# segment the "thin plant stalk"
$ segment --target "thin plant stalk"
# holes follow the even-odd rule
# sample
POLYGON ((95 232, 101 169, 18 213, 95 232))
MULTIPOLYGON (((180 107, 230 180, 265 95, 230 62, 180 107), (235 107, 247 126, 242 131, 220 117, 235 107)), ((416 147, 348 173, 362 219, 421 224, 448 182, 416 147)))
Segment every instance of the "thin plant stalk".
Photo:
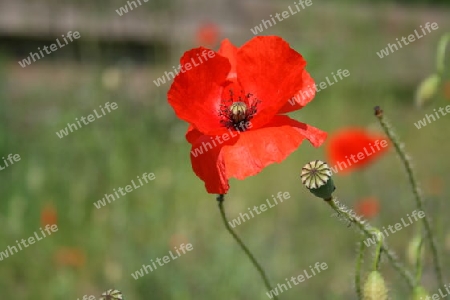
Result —
MULTIPOLYGON (((410 288, 413 289, 415 285, 414 279, 408 270, 406 270, 404 266, 398 261, 395 253, 389 248, 384 244, 382 244, 381 249, 385 254, 395 270, 404 278, 410 288)), ((350 215, 347 211, 342 209, 335 204, 334 198, 324 201, 329 204, 332 209, 336 211, 339 215, 343 215, 348 221, 355 224, 361 232, 365 234, 368 238, 372 238, 374 229, 370 230, 366 228, 365 224, 360 220, 350 215)))
POLYGON ((415 276, 417 285, 419 285, 421 280, 423 267, 422 260, 423 243, 424 239, 422 236, 419 245, 417 246, 416 253, 417 257, 416 258, 416 272, 415 276))
POLYGON ((375 235, 377 235, 377 241, 378 241, 376 250, 375 255, 374 263, 373 265, 373 269, 374 271, 378 271, 381 258, 383 242, 383 237, 381 232, 377 229, 375 230, 375 235))
MULTIPOLYGON (((391 127, 385 120, 382 111, 379 107, 375 107, 375 114, 380 123, 381 126, 393 144, 395 149, 401 160, 406 170, 408 177, 412 190, 415 199, 416 207, 419 211, 424 211, 423 204, 423 200, 419 190, 416 178, 412 169, 411 163, 399 142, 396 137, 391 127)), ((434 268, 436 276, 439 286, 444 286, 444 284, 440 262, 440 260, 435 240, 427 214, 426 213, 422 220, 426 235, 428 239, 430 248, 433 256, 434 268)))
MULTIPOLYGON (((270 283, 266 274, 259 262, 256 259, 245 244, 233 230, 230 226, 227 219, 225 211, 223 205, 224 200, 224 195, 218 195, 217 199, 220 212, 223 222, 227 230, 238 244, 250 260, 257 270, 261 277, 263 281, 265 286, 269 292, 272 290, 270 283)), ((275 295, 272 295, 273 299, 277 300, 279 298, 275 295)))
POLYGON ((356 261, 355 274, 355 288, 358 299, 360 300, 364 299, 362 298, 361 283, 361 269, 364 253, 365 246, 363 241, 362 239, 360 243, 358 257, 356 261))

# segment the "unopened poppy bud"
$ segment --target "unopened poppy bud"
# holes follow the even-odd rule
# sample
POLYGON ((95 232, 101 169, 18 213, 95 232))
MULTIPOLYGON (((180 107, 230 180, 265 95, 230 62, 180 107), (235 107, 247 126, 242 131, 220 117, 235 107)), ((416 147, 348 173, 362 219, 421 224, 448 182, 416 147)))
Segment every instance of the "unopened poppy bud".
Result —
POLYGON ((433 74, 424 80, 423 80, 418 87, 416 93, 416 99, 415 97, 416 106, 420 108, 426 105, 433 100, 439 89, 440 83, 441 83, 441 79, 439 75, 437 74, 433 74))
POLYGON ((428 293, 422 286, 418 286, 414 288, 413 293, 412 300, 423 300, 428 299, 430 298, 428 293))
POLYGON ((308 163, 302 168, 301 177, 302 182, 314 195, 327 201, 332 200, 332 194, 336 188, 335 187, 331 177, 332 173, 330 169, 326 163, 320 160, 316 160, 308 163))
POLYGON ((416 235, 418 236, 413 237, 410 241, 407 248, 407 255, 408 261, 411 265, 415 265, 416 264, 418 259, 423 260, 424 254, 424 249, 423 245, 421 246, 422 241, 422 237, 420 235, 416 235))
POLYGON ((366 300, 387 300, 387 289, 383 278, 381 274, 377 271, 372 271, 368 276, 368 277, 364 285, 363 292, 363 299, 366 300))

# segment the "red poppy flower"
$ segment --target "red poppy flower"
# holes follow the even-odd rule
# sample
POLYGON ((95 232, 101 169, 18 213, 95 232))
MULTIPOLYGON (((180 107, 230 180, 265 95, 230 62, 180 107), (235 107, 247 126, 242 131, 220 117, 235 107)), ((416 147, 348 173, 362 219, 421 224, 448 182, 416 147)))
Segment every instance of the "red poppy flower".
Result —
POLYGON ((369 197, 361 200, 356 203, 355 207, 355 211, 357 214, 362 216, 366 218, 371 218, 375 216, 379 213, 380 207, 378 199, 374 197, 369 197))
POLYGON ((373 162, 381 156, 389 147, 386 137, 368 132, 364 129, 360 128, 348 128, 335 133, 330 138, 327 147, 327 154, 330 166, 334 173, 340 172, 345 173, 360 168, 362 168, 373 162))
POLYGON ((57 212, 55 208, 52 204, 48 204, 46 205, 45 205, 41 212, 41 226, 44 227, 47 225, 50 225, 57 224, 57 212))
POLYGON ((226 194, 229 188, 228 178, 242 179, 257 174, 267 165, 284 160, 288 155, 298 148, 304 139, 308 139, 315 147, 321 146, 326 137, 326 133, 304 123, 299 122, 281 114, 301 108, 314 98, 315 88, 314 81, 305 70, 306 63, 301 55, 289 47, 288 43, 276 36, 257 36, 238 49, 227 40, 222 41, 220 49, 217 53, 201 47, 186 52, 180 61, 183 66, 198 60, 201 55, 207 53, 211 55, 196 66, 177 75, 168 93, 168 100, 178 117, 190 124, 186 137, 192 145, 191 160, 194 172, 203 180, 209 193, 226 194))
POLYGON ((206 22, 208 23, 201 24, 196 33, 196 37, 198 45, 204 46, 207 47, 212 47, 216 45, 218 41, 220 33, 219 26, 214 23, 210 22, 206 22))

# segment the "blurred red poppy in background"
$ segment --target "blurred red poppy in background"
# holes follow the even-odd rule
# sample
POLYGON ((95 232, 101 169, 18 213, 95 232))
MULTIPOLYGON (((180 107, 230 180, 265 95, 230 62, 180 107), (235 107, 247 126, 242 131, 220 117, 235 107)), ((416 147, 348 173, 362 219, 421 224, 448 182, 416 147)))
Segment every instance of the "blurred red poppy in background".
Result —
POLYGON ((326 148, 328 159, 332 169, 335 173, 339 172, 346 173, 364 167, 375 161, 388 150, 389 146, 387 138, 383 135, 371 133, 362 128, 346 128, 336 132, 330 136, 329 141, 326 148))
POLYGON ((357 214, 366 218, 371 218, 375 216, 379 213, 380 207, 380 205, 378 199, 374 197, 368 197, 362 199, 355 204, 355 211, 357 214))
POLYGON ((429 194, 434 196, 438 196, 442 194, 443 190, 444 190, 445 184, 444 180, 441 177, 435 176, 427 180, 426 189, 429 194))
POLYGON ((314 81, 305 70, 306 62, 301 55, 291 48, 287 42, 276 36, 257 36, 238 49, 227 39, 222 42, 220 49, 217 53, 201 47, 186 52, 180 61, 183 66, 198 59, 202 54, 211 54, 207 60, 191 69, 177 75, 168 93, 168 100, 178 117, 190 124, 186 137, 192 145, 191 160, 194 172, 203 180, 209 193, 224 194, 229 190, 228 178, 242 179, 259 173, 264 167, 275 162, 280 162, 299 147, 303 140, 308 139, 316 148, 323 143, 327 134, 318 129, 280 114, 299 109, 311 101, 315 93, 314 81), (302 92, 302 97, 292 97, 302 92))
POLYGON ((84 251, 78 248, 72 247, 62 247, 58 248, 54 257, 55 261, 58 266, 66 267, 67 266, 78 268, 82 267, 85 265, 86 259, 84 251))
POLYGON ((207 22, 200 25, 197 30, 196 35, 197 45, 202 46, 210 48, 214 47, 218 43, 220 34, 220 31, 219 26, 214 23, 210 22, 207 22))
POLYGON ((43 228, 47 225, 50 225, 57 224, 57 213, 56 209, 53 204, 46 204, 42 210, 41 211, 41 225, 43 228))
POLYGON ((448 100, 450 100, 450 80, 449 80, 445 82, 444 87, 444 97, 448 100))

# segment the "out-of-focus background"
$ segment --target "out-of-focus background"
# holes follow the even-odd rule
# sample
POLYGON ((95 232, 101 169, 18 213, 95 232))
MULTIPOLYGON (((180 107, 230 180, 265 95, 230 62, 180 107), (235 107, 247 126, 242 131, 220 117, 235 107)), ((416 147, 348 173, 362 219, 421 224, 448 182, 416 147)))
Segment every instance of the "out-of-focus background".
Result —
MULTIPOLYGON (((46 224, 57 224, 58 232, 0 261, 0 299, 81 299, 85 295, 94 295, 97 300, 102 292, 111 288, 119 289, 127 299, 266 299, 266 292, 256 271, 223 227, 214 196, 206 193, 203 184, 192 171, 189 158, 190 145, 183 138, 188 125, 176 118, 165 97, 172 80, 158 86, 154 81, 176 66, 185 50, 202 45, 217 50, 221 40, 226 37, 239 46, 254 36, 251 30, 273 15, 295 6, 293 1, 220 0, 208 1, 136 0, 132 10, 126 1, 46 1, 0 0, 0 157, 19 153, 21 160, 0 171, 0 252, 35 234, 46 224), (97 210, 94 203, 146 172, 155 174, 155 180, 97 210), (183 243, 192 243, 192 251, 138 279, 130 275, 183 243), (61 138, 56 133, 82 116, 86 117, 107 102, 117 102, 117 109, 61 138), (18 63, 59 39, 70 31, 80 33, 80 38, 23 67, 18 63)), ((419 110, 414 103, 415 91, 420 82, 435 71, 436 48, 439 38, 450 31, 450 7, 448 1, 312 1, 312 5, 263 31, 260 35, 279 35, 306 58, 308 71, 319 83, 339 69, 348 69, 351 75, 317 94, 315 100, 291 116, 333 134, 338 129, 351 126, 380 130, 372 112, 375 105, 381 105, 413 159, 426 201, 426 211, 433 223, 447 278, 450 265, 449 188, 448 132, 450 117, 444 117, 418 130, 413 124, 435 109, 450 104, 449 77, 430 104, 419 110), (419 29, 427 22, 437 22, 440 28, 383 58, 375 54, 390 43, 419 29)), ((327 270, 281 294, 280 299, 356 299, 353 280, 358 234, 334 217, 330 209, 301 186, 299 176, 300 168, 311 159, 327 159, 323 146, 317 150, 306 142, 283 163, 269 166, 259 174, 244 181, 231 180, 225 206, 230 220, 279 192, 289 192, 292 198, 235 228, 265 268, 273 284, 282 283, 318 262, 327 262, 327 270)), ((350 207, 367 198, 377 199, 379 210, 369 223, 379 227, 395 224, 414 210, 413 199, 402 165, 392 150, 365 170, 335 176, 339 199, 350 207)), ((409 290, 387 262, 380 268, 388 283, 392 299, 410 299, 409 290)), ((407 247, 417 228, 410 226, 388 238, 388 243, 408 266, 407 247)), ((432 294, 438 290, 432 268, 430 252, 427 248, 422 282, 432 294)), ((364 275, 370 270, 374 247, 366 252, 364 275)))

